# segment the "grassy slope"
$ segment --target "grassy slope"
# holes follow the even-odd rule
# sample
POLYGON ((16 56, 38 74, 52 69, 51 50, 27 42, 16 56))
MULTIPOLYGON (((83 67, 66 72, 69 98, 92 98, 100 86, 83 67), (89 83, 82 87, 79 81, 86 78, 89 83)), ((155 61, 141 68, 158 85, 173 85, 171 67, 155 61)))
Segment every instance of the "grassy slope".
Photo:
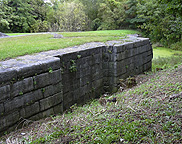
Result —
POLYGON ((117 97, 117 103, 111 102, 101 106, 98 100, 94 100, 82 107, 72 106, 71 111, 59 116, 47 118, 46 120, 41 121, 37 124, 36 122, 26 128, 19 130, 4 137, 4 140, 16 143, 16 142, 39 143, 64 143, 68 142, 73 143, 99 143, 106 144, 123 142, 124 143, 169 143, 167 144, 176 143, 182 143, 182 96, 170 98, 176 94, 182 92, 182 65, 175 69, 170 69, 158 72, 154 74, 141 75, 137 77, 138 85, 130 89, 126 89, 122 92, 99 99, 112 99, 112 97, 117 97))
POLYGON ((8 58, 13 58, 22 55, 36 53, 49 50, 58 49, 64 48, 76 45, 80 45, 89 42, 98 41, 105 42, 109 40, 116 40, 120 39, 124 37, 128 34, 133 34, 139 32, 132 30, 111 30, 107 31, 99 31, 79 32, 66 32, 60 33, 65 37, 61 39, 53 39, 53 35, 49 34, 42 34, 32 35, 17 37, 6 38, 0 39, 0 60, 4 60, 8 58))
MULTIPOLYGON (((101 143, 105 144, 114 143, 136 143, 182 143, 182 96, 171 98, 175 94, 182 92, 182 65, 177 65, 171 69, 158 72, 154 74, 150 73, 138 76, 137 79, 138 85, 130 89, 126 89, 122 92, 103 98, 106 99, 112 99, 112 97, 117 97, 117 103, 108 103, 105 105, 101 105, 98 100, 94 100, 82 107, 72 106, 71 112, 67 112, 62 115, 59 115, 55 117, 51 117, 41 121, 34 123, 28 127, 14 132, 1 138, 0 141, 10 143, 24 142, 31 143, 64 143, 68 142, 73 143, 101 143)), ((157 54, 154 50, 154 57, 157 54)))

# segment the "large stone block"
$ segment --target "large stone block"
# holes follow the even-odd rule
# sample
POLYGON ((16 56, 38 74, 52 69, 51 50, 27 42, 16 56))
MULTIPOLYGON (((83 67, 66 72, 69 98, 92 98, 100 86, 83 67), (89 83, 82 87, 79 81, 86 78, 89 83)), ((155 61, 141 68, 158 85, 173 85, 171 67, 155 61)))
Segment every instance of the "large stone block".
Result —
POLYGON ((125 45, 126 49, 130 50, 131 49, 135 46, 132 45, 135 45, 131 42, 126 44, 125 45))
POLYGON ((63 112, 63 103, 60 103, 60 104, 54 107, 53 108, 55 114, 62 114, 63 112))
POLYGON ((21 81, 19 81, 11 85, 11 97, 14 97, 22 93, 26 93, 31 91, 35 88, 33 86, 33 81, 32 77, 24 79, 21 81))
MULTIPOLYGON (((35 61, 34 63, 29 63, 25 65, 18 67, 16 67, 18 78, 27 77, 34 76, 38 74, 48 72, 50 69, 55 70, 60 68, 60 59, 58 58, 53 57, 49 57, 49 59, 46 59, 46 58, 42 60, 40 60, 36 62, 35 60, 34 58, 32 61, 35 61)), ((29 61, 31 61, 31 57, 30 59, 29 57, 29 61)))
POLYGON ((91 49, 86 49, 79 52, 79 53, 82 57, 83 58, 88 57, 86 56, 91 56, 92 54, 96 54, 98 50, 99 49, 95 49, 94 51, 91 49))
POLYGON ((85 95, 85 94, 90 92, 94 86, 95 87, 97 86, 95 84, 93 87, 92 83, 93 84, 93 82, 88 84, 86 85, 85 85, 78 90, 80 91, 77 91, 77 94, 75 98, 77 99, 78 98, 85 95))
POLYGON ((150 60, 149 62, 143 65, 143 71, 150 71, 152 67, 152 62, 150 60))
POLYGON ((132 54, 132 56, 134 56, 138 54, 139 53, 137 48, 133 48, 132 50, 131 48, 132 54))
POLYGON ((148 50, 147 45, 142 45, 144 46, 139 47, 139 49, 138 49, 140 54, 146 52, 148 50))
POLYGON ((103 90, 103 86, 99 87, 98 87, 94 89, 95 98, 99 98, 104 92, 105 94, 104 88, 103 90))
POLYGON ((51 96, 55 94, 63 91, 62 84, 60 81, 59 83, 56 83, 58 84, 47 86, 49 87, 42 88, 43 95, 45 98, 51 96))
POLYGON ((108 62, 108 68, 114 71, 115 71, 115 70, 117 66, 117 62, 108 62))
POLYGON ((153 55, 153 53, 152 49, 151 49, 147 51, 147 55, 150 56, 148 55, 153 55))
MULTIPOLYGON (((80 96, 83 96, 85 93, 87 93, 88 89, 84 89, 84 90, 87 90, 87 91, 83 91, 83 89, 81 88, 76 89, 72 92, 72 96, 73 96, 73 101, 76 101, 80 96)), ((88 88, 88 86, 84 86, 85 87, 88 88)))
POLYGON ((68 83, 64 83, 63 86, 63 92, 64 94, 70 91, 72 91, 72 88, 73 84, 68 83))
POLYGON ((116 44, 114 47, 115 50, 116 48, 116 53, 120 53, 125 51, 126 50, 126 46, 123 44, 116 44))
POLYGON ((91 67, 92 74, 99 72, 102 72, 103 69, 108 68, 108 63, 107 62, 105 63, 99 63, 92 66, 91 67))
POLYGON ((148 43, 144 46, 146 46, 146 51, 148 51, 152 49, 152 45, 149 43, 148 43))
POLYGON ((63 96, 63 109, 65 110, 69 108, 69 107, 75 103, 73 92, 67 92, 69 93, 65 93, 63 96))
POLYGON ((80 69, 81 68, 85 68, 89 66, 92 66, 92 56, 86 56, 88 57, 84 57, 81 61, 80 69))
POLYGON ((17 81, 17 74, 16 70, 11 68, 5 69, 4 69, 0 67, 0 86, 7 82, 9 82, 10 83, 15 81, 16 79, 17 81))
POLYGON ((19 114, 19 112, 17 111, 14 112, 6 116, 2 117, 0 117, 0 132, 7 129, 8 127, 18 122, 20 117, 19 114))
POLYGON ((149 38, 144 38, 146 39, 142 40, 142 44, 145 45, 150 44, 149 38))
POLYGON ((29 105, 43 98, 42 91, 40 90, 35 90, 37 91, 33 91, 29 93, 27 93, 25 94, 14 98, 9 100, 4 103, 5 111, 6 112, 14 111, 15 109, 29 105))
POLYGON ((71 60, 75 60, 79 57, 76 56, 78 55, 77 52, 71 52, 66 54, 65 54, 60 57, 60 61, 65 63, 65 64, 70 62, 71 60))
POLYGON ((0 87, 0 101, 4 101, 10 98, 10 85, 8 85, 0 87))
POLYGON ((91 77, 92 79, 91 75, 87 75, 89 76, 81 77, 80 80, 80 85, 81 87, 90 83, 92 81, 91 77))
POLYGON ((138 41, 134 42, 133 46, 136 48, 139 47, 143 45, 141 41, 139 39, 138 41))
POLYGON ((32 116, 40 112, 39 103, 40 102, 35 102, 34 104, 28 105, 24 108, 23 107, 20 111, 20 116, 24 118, 27 118, 32 116))
POLYGON ((127 58, 126 51, 124 51, 124 52, 116 54, 116 61, 120 61, 126 59, 127 58))
POLYGON ((41 117, 43 118, 48 117, 54 114, 54 109, 52 108, 50 109, 49 109, 41 113, 41 117))
POLYGON ((92 64, 96 65, 94 64, 100 64, 100 63, 102 60, 102 53, 97 53, 99 54, 92 55, 91 59, 92 57, 92 64))
POLYGON ((63 85, 68 84, 73 84, 73 82, 77 80, 79 77, 80 79, 79 75, 78 75, 75 73, 71 73, 67 74, 69 73, 65 74, 65 72, 62 76, 62 81, 63 85), (76 76, 77 76, 77 77, 76 78, 76 76))
POLYGON ((94 81, 93 80, 92 85, 94 88, 101 87, 103 86, 103 79, 99 79, 94 81))
POLYGON ((109 62, 110 61, 110 57, 108 53, 103 53, 102 57, 102 61, 105 62, 109 62))
POLYGON ((40 100, 40 110, 42 111, 54 106, 62 102, 63 100, 63 93, 58 93, 54 95, 45 99, 40 100))
POLYGON ((147 63, 151 61, 153 57, 154 56, 150 55, 148 56, 146 52, 146 57, 142 58, 144 59, 144 63, 147 63))
POLYGON ((55 84, 61 81, 62 77, 61 76, 61 70, 59 70, 61 69, 50 72, 38 75, 33 77, 34 83, 35 90, 36 89, 41 88, 45 88, 43 87, 53 84, 55 84))
POLYGON ((89 67, 82 68, 80 71, 80 77, 84 77, 90 75, 92 71, 90 70, 92 69, 91 66, 87 66, 89 67))
POLYGON ((140 66, 144 64, 144 60, 142 56, 143 55, 137 55, 133 57, 133 58, 135 65, 140 66))
POLYGON ((97 80, 101 78, 103 78, 103 72, 101 71, 97 71, 99 72, 92 73, 91 78, 92 76, 91 80, 93 81, 97 80))

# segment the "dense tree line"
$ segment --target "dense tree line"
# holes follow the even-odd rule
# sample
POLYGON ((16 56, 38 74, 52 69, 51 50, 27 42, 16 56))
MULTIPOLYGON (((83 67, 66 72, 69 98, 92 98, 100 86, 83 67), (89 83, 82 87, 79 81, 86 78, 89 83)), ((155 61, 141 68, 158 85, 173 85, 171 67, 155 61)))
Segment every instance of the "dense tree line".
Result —
POLYGON ((33 32, 56 31, 73 31, 96 30, 123 29, 124 28, 140 29, 141 30, 154 41, 158 41, 166 45, 169 45, 174 42, 181 41, 182 37, 182 0, 52 0, 48 3, 43 0, 0 0, 0 32, 33 32))

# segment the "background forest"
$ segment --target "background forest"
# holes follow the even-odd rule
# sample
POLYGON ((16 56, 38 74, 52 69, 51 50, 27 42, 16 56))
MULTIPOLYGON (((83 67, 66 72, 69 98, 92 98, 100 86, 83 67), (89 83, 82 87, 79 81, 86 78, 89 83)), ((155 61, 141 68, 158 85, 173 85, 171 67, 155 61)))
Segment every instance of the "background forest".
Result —
POLYGON ((154 42, 159 42, 166 46, 170 46, 172 44, 177 42, 181 44, 182 36, 182 4, 181 0, 51 0, 47 2, 43 0, 0 0, 0 32, 45 32, 50 31, 50 32, 73 31, 105 30, 128 29, 136 29, 140 30, 148 37, 154 42))

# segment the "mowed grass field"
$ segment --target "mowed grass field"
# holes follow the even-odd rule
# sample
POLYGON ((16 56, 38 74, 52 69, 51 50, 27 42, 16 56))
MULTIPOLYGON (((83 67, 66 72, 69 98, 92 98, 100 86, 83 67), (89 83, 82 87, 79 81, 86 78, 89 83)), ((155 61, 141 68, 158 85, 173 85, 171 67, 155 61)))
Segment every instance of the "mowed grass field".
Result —
POLYGON ((182 55, 182 51, 178 51, 163 47, 156 47, 154 48, 153 49, 154 57, 153 58, 155 59, 164 57, 162 58, 164 58, 172 56, 177 56, 182 55))
MULTIPOLYGON (((105 42, 111 40, 117 40, 125 38, 128 34, 132 34, 141 33, 135 30, 106 30, 104 31, 97 31, 77 32, 63 32, 59 33, 61 34, 65 37, 64 38, 58 39, 53 38, 53 34, 49 33, 19 33, 7 33, 7 35, 12 36, 16 36, 18 37, 1 38, 0 41, 0 61, 12 58, 23 55, 37 53, 42 51, 55 50, 82 44, 90 42, 105 42), (19 36, 21 35, 26 35, 24 36, 19 36)), ((159 57, 168 57, 173 55, 182 54, 182 52, 180 51, 175 51, 167 48, 161 47, 157 47, 153 49, 154 55, 154 59, 158 58, 159 57)))
POLYGON ((111 40, 116 40, 121 39, 125 37, 129 34, 135 34, 140 32, 133 30, 108 30, 106 31, 98 31, 78 32, 65 32, 59 33, 64 36, 64 38, 58 39, 53 38, 53 34, 32 34, 32 35, 25 33, 9 34, 7 35, 13 36, 18 35, 22 35, 26 34, 26 36, 22 36, 5 38, 1 38, 0 41, 0 60, 4 60, 12 58, 23 55, 37 53, 43 51, 53 50, 60 49, 77 45, 79 45, 90 42, 105 42, 111 40))

